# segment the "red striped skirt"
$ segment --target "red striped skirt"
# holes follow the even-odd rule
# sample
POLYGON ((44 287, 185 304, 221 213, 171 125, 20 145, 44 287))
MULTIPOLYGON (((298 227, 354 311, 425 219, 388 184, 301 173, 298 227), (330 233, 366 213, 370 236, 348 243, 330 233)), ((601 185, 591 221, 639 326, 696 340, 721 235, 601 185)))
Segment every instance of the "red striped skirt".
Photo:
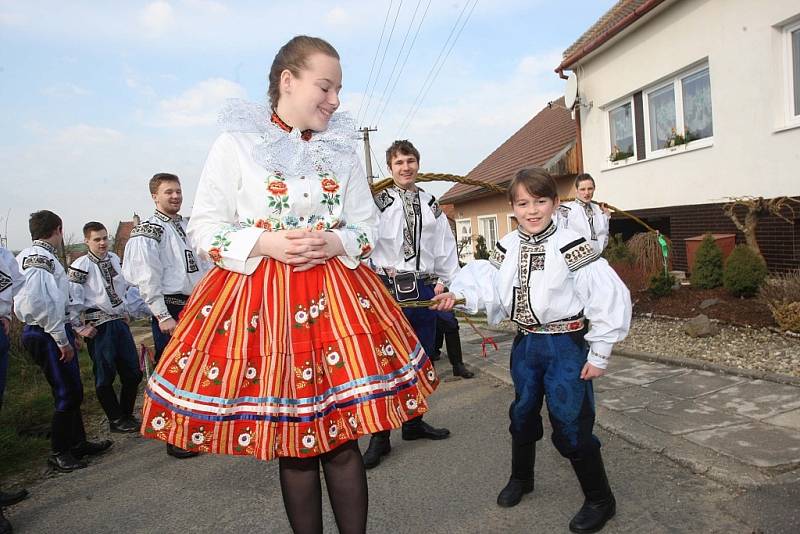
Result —
POLYGON ((298 274, 284 264, 266 258, 250 276, 214 268, 195 289, 182 314, 175 332, 147 384, 142 423, 142 435, 198 452, 253 456, 267 461, 276 457, 308 457, 318 455, 360 436, 394 428, 427 411, 426 397, 436 388, 439 379, 407 320, 378 277, 363 265, 352 271, 337 260, 298 274))

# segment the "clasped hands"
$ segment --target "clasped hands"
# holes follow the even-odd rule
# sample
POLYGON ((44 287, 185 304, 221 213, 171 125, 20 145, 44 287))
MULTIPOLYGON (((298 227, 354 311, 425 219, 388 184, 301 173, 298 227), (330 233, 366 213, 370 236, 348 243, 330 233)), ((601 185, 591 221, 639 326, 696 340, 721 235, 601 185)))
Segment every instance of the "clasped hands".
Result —
POLYGON ((345 254, 344 246, 336 233, 327 231, 319 231, 308 229, 296 229, 262 233, 253 250, 251 256, 266 256, 294 267, 293 271, 300 272, 309 270, 318 265, 322 265, 331 258, 345 254))

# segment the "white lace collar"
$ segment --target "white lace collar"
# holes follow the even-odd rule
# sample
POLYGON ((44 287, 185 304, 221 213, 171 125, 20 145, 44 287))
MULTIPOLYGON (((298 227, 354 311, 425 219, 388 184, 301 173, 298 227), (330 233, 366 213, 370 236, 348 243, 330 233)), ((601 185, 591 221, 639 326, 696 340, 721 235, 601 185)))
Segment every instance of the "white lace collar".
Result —
POLYGON ((255 144, 251 154, 255 162, 269 171, 277 171, 292 175, 314 173, 324 169, 338 170, 340 166, 353 160, 341 156, 353 152, 360 137, 348 113, 335 113, 331 118, 326 131, 314 132, 310 140, 306 141, 301 139, 301 132, 296 128, 288 133, 270 121, 271 111, 266 106, 240 99, 230 99, 220 113, 219 122, 223 129, 228 132, 252 133, 259 134, 261 142, 255 144))

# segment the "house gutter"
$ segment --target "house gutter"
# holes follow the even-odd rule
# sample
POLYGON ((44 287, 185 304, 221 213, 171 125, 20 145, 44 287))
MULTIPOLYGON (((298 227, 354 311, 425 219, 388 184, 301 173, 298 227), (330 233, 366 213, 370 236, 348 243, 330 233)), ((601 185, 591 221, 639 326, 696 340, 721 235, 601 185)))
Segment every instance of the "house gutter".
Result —
POLYGON ((571 54, 570 56, 564 59, 555 71, 563 80, 568 78, 563 71, 568 69, 578 61, 599 48, 627 27, 659 5, 666 0, 649 0, 629 14, 615 24, 607 31, 571 54))

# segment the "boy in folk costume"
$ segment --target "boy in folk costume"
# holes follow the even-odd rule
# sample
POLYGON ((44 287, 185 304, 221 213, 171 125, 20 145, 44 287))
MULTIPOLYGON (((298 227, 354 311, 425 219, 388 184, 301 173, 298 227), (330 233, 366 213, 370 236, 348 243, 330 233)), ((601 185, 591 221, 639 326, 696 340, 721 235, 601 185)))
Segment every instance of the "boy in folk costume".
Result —
MULTIPOLYGON (((393 185, 375 195, 375 203, 379 211, 378 239, 369 264, 381 278, 398 302, 429 300, 433 295, 442 293, 459 270, 455 239, 447 220, 434 197, 416 186, 420 157, 418 150, 408 140, 397 140, 386 150, 386 162, 392 174, 393 185)), ((404 308, 403 312, 411 325, 427 355, 435 354, 435 342, 437 312, 423 308, 404 308)), ((402 427, 403 440, 429 439, 434 440, 446 439, 450 434, 449 429, 432 427, 419 416, 404 423, 402 427)), ((365 466, 369 469, 379 465, 382 456, 391 452, 390 433, 386 431, 373 435, 363 458, 365 466)), ((470 374, 461 361, 453 367, 455 375, 470 374)))
MULTIPOLYGON (((24 278, 12 253, 0 245, 0 409, 2 405, 3 395, 5 390, 9 360, 9 354, 10 344, 9 337, 13 298, 21 288, 24 283, 24 278)), ((29 496, 27 490, 22 489, 15 492, 0 491, 0 533, 11 532, 11 525, 3 514, 3 508, 17 503, 29 496)))
MULTIPOLYGON (((56 251, 62 244, 62 223, 60 217, 48 210, 32 213, 29 224, 33 244, 18 254, 17 262, 25 277, 24 286, 14 298, 14 310, 18 319, 24 323, 22 342, 36 364, 41 367, 51 388, 55 403, 51 434, 52 453, 47 462, 58 472, 67 472, 86 467, 84 456, 102 453, 111 446, 112 441, 88 442, 86 438, 80 407, 83 399, 83 390, 77 356, 78 347, 73 330, 73 322, 78 323, 76 315, 70 306, 68 281, 66 273, 58 259, 56 251)), ((85 328, 77 327, 78 334, 85 333, 85 328)))
POLYGON ((592 200, 596 190, 595 182, 591 175, 584 173, 578 175, 575 180, 576 196, 575 200, 560 204, 558 209, 559 213, 558 223, 561 227, 570 229, 582 235, 598 254, 602 253, 608 243, 610 214, 609 208, 604 204, 599 204, 592 200))
POLYGON ((92 359, 97 398, 108 419, 111 432, 124 433, 137 432, 141 423, 132 416, 142 376, 135 344, 127 323, 129 316, 126 295, 130 285, 123 277, 119 257, 108 249, 109 242, 107 229, 100 222, 88 222, 83 228, 85 242, 89 249, 87 254, 75 260, 67 270, 74 309, 83 314, 87 349, 92 359), (118 399, 112 384, 118 372, 120 376, 121 386, 118 399))
MULTIPOLYGON (((190 239, 187 234, 187 222, 179 214, 182 204, 182 190, 179 177, 169 173, 157 173, 149 180, 149 188, 156 210, 152 216, 135 227, 125 248, 123 270, 123 277, 133 285, 137 286, 142 299, 147 303, 151 312, 151 327, 155 348, 155 361, 158 362, 176 327, 178 319, 193 289, 207 271, 207 262, 197 259, 190 239)), ((167 454, 181 460, 197 456, 196 452, 182 449, 167 443, 167 454)))
POLYGON ((518 229, 502 238, 490 260, 473 261, 463 268, 451 286, 451 292, 433 298, 443 302, 436 308, 449 310, 456 298, 465 298, 468 312, 486 311, 489 323, 494 324, 509 318, 517 324, 519 332, 512 345, 511 372, 516 395, 510 409, 512 444, 512 466, 510 479, 497 498, 499 506, 509 507, 518 504, 524 494, 533 491, 534 444, 544 436, 541 417, 542 400, 546 400, 553 430, 552 441, 561 455, 569 459, 585 495, 584 505, 568 525, 573 532, 597 532, 615 513, 616 503, 608 483, 600 452, 600 442, 592 433, 595 415, 592 379, 604 375, 613 345, 627 336, 631 315, 630 295, 624 284, 584 237, 569 229, 558 228, 553 218, 559 203, 555 181, 543 168, 520 170, 509 187, 509 199, 519 225, 518 229))

